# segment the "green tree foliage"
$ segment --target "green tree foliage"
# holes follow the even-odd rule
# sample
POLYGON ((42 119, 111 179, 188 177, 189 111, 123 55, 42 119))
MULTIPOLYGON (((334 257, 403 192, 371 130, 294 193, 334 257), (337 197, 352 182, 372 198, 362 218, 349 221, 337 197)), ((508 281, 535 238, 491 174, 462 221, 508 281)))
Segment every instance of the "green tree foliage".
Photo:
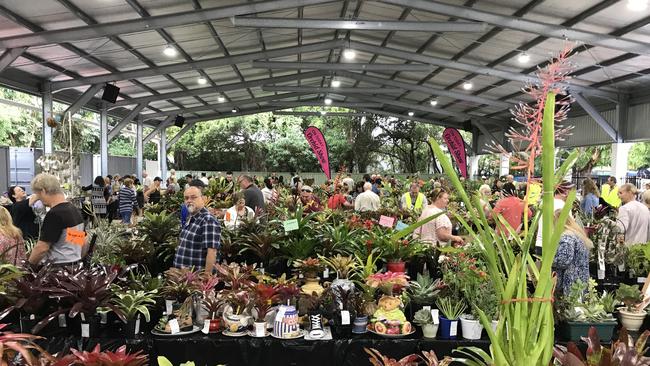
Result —
POLYGON ((635 170, 650 167, 650 142, 642 142, 634 144, 629 153, 628 160, 628 169, 635 170))

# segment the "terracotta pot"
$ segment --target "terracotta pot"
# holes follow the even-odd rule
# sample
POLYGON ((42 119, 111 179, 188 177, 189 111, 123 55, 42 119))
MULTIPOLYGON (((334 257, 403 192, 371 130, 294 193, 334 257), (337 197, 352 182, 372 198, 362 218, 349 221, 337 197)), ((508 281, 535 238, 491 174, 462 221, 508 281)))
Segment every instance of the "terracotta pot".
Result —
POLYGON ((406 263, 402 261, 397 261, 399 262, 388 262, 387 265, 387 270, 393 272, 399 272, 404 273, 405 271, 405 265, 406 263))
POLYGON ((215 333, 219 331, 221 327, 221 320, 218 318, 214 319, 210 319, 209 322, 209 333, 215 333))

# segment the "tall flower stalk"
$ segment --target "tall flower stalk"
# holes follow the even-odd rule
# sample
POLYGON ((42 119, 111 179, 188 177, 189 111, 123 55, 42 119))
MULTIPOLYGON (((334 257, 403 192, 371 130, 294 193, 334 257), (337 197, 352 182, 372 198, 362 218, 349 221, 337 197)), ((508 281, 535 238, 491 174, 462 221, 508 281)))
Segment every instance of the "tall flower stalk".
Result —
POLYGON ((554 153, 556 137, 567 132, 565 128, 555 131, 555 119, 565 119, 568 108, 568 99, 563 98, 556 113, 556 93, 561 93, 568 70, 567 53, 563 51, 546 69, 538 71, 539 83, 526 88, 527 92, 537 100, 532 106, 520 104, 512 111, 516 121, 524 127, 519 131, 512 129, 509 134, 512 146, 517 147, 518 142, 524 149, 521 164, 526 168, 528 177, 532 178, 534 160, 536 156, 542 155, 543 200, 541 209, 534 218, 530 229, 519 236, 507 225, 509 232, 498 233, 490 226, 482 209, 478 195, 470 197, 464 189, 448 158, 434 139, 430 139, 430 145, 460 197, 468 208, 469 221, 458 215, 454 215, 470 234, 474 241, 481 244, 482 252, 491 280, 500 298, 499 321, 496 331, 491 328, 490 321, 481 309, 475 309, 491 340, 490 354, 478 349, 459 350, 470 359, 464 360, 470 365, 524 366, 547 366, 551 360, 554 343, 554 327, 552 303, 555 279, 552 275, 551 268, 563 226, 575 198, 575 191, 571 192, 558 220, 554 220, 553 196, 555 187, 575 161, 577 154, 573 153, 556 173, 554 153), (543 242, 543 253, 539 270, 530 252, 536 241, 535 230, 541 214, 543 218, 542 236, 543 242), (528 279, 536 286, 533 292, 528 291, 528 279))

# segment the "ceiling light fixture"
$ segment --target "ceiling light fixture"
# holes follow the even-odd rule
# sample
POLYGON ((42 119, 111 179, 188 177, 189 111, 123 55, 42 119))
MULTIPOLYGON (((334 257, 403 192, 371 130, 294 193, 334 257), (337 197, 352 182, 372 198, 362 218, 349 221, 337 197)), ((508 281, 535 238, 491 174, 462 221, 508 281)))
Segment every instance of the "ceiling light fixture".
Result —
POLYGON ((331 105, 333 101, 332 100, 331 98, 325 98, 324 100, 324 104, 327 105, 331 105))
POLYGON ((627 8, 632 11, 643 11, 647 9, 649 1, 647 0, 628 0, 627 8))
POLYGON ((207 79, 206 78, 201 76, 197 80, 198 84, 203 85, 205 85, 207 83, 207 79))
POLYGON ((320 113, 322 115, 326 115, 327 113, 327 111, 321 110, 320 113))
POLYGON ((164 49, 163 51, 164 55, 168 56, 169 57, 175 57, 177 54, 177 50, 171 45, 167 45, 164 49))
POLYGON ((354 50, 350 49, 345 49, 343 52, 343 57, 348 60, 352 60, 356 57, 356 53, 354 50))
POLYGON ((235 108, 234 107, 231 111, 233 112, 231 113, 236 113, 239 111, 235 108))
POLYGON ((471 90, 473 87, 473 83, 468 81, 469 82, 464 82, 463 85, 463 89, 467 90, 471 90))
POLYGON ((530 60, 530 55, 525 52, 522 52, 518 57, 518 62, 524 64, 528 63, 530 60))
POLYGON ((408 116, 412 117, 413 115, 414 117, 414 112, 410 111, 408 112, 408 116))
POLYGON ((333 79, 331 82, 331 86, 335 88, 337 88, 341 86, 341 81, 336 79, 333 79))
POLYGON ((226 100, 225 99, 223 96, 219 96, 218 98, 218 102, 221 103, 222 103, 226 100))
POLYGON ((438 104, 438 100, 434 98, 434 99, 431 100, 430 103, 431 106, 436 106, 438 104))

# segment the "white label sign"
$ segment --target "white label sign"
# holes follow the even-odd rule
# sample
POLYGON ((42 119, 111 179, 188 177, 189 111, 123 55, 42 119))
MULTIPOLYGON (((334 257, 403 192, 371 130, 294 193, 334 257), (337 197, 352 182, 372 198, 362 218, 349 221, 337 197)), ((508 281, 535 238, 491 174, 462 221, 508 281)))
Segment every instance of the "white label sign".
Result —
POLYGON ((82 323, 81 326, 81 337, 84 338, 89 338, 90 336, 90 324, 86 323, 82 323))
POLYGON ((450 325, 450 336, 457 336, 457 331, 458 321, 452 321, 450 325))
POLYGON ((171 330, 171 334, 176 334, 180 332, 180 329, 179 324, 177 319, 173 319, 169 321, 169 323, 171 330))
POLYGON ((350 315, 349 311, 345 310, 342 310, 341 313, 341 324, 344 325, 349 325, 350 323, 350 315))
POLYGON ((205 319, 204 321, 204 325, 201 331, 203 332, 201 333, 208 334, 209 332, 210 325, 210 321, 209 319, 205 319))
POLYGON ((67 327, 67 320, 65 314, 59 314, 58 317, 59 327, 67 327))

